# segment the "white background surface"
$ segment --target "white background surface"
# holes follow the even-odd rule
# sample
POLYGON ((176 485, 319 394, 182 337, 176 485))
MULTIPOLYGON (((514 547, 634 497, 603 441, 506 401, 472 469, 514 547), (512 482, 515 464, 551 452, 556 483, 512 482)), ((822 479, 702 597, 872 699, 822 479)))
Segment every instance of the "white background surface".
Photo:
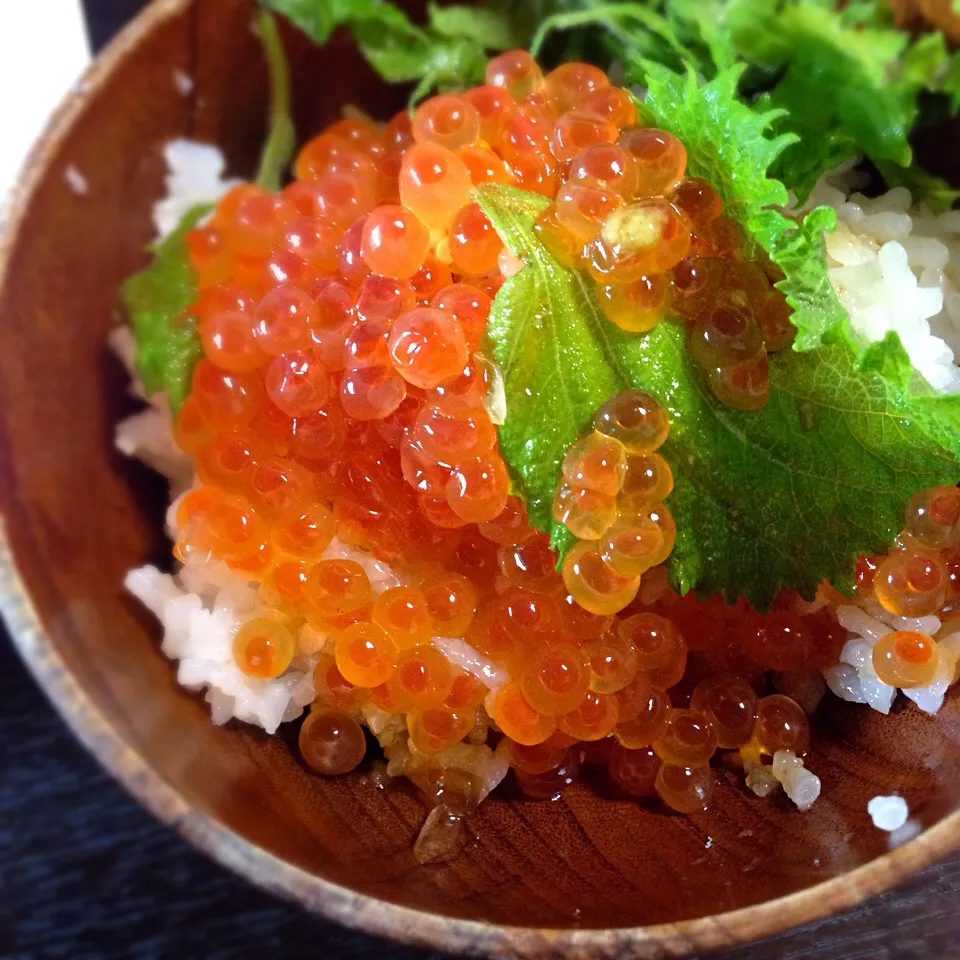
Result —
POLYGON ((79 0, 0 0, 3 24, 0 30, 0 119, 2 126, 0 137, 0 203, 15 178, 25 155, 43 128, 50 114, 81 73, 90 58, 79 0))

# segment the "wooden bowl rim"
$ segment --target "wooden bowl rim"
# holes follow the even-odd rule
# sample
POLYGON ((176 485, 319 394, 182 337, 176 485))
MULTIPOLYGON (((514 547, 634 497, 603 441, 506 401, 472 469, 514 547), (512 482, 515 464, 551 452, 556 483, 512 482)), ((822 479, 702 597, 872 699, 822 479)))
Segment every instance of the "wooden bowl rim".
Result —
MULTIPOLYGON (((0 517, 0 610, 19 654, 63 720, 99 763, 154 815, 216 861, 272 893, 294 901, 345 926, 419 946, 464 954, 504 957, 565 957, 574 960, 621 956, 666 957, 729 946, 772 935, 853 906, 928 865, 960 845, 960 809, 953 812, 915 838, 853 870, 787 896, 714 916, 651 926, 599 929, 527 928, 454 918, 394 904, 332 883, 276 857, 194 808, 177 789, 163 779, 110 723, 67 668, 46 633, 18 571, 0 517)), ((195 0, 153 0, 95 59, 50 120, 28 156, 10 193, 6 219, 0 226, 0 291, 9 283, 10 254, 38 185, 47 177, 59 147, 94 96, 109 83, 115 70, 163 23, 187 10, 195 0)))

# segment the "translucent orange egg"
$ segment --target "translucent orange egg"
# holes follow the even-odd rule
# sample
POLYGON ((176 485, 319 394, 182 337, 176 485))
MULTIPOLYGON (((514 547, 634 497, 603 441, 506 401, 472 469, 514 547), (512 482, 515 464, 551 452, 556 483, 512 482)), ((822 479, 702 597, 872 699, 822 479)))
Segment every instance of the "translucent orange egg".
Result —
POLYGON ((578 244, 582 245, 594 240, 599 236, 602 224, 609 215, 623 203, 622 198, 618 194, 600 187, 574 181, 566 183, 560 187, 555 200, 555 216, 557 221, 572 237, 578 244))
POLYGON ((576 182, 610 191, 625 199, 632 199, 635 193, 637 180, 637 166, 633 156, 620 145, 600 143, 588 146, 573 159, 567 175, 568 182, 576 182))
POLYGON ((634 99, 630 92, 620 87, 610 86, 601 86, 583 96, 579 106, 579 110, 603 118, 620 128, 632 127, 637 121, 637 111, 634 99))
POLYGON ((560 116, 549 137, 549 149, 555 159, 562 164, 569 163, 586 148, 595 144, 616 142, 619 132, 617 126, 612 122, 589 112, 581 110, 570 110, 560 116))
POLYGON ((436 634, 447 637, 458 637, 465 633, 474 615, 478 599, 477 589, 469 579, 456 573, 446 572, 424 584, 422 590, 436 634))
POLYGON ((779 290, 772 290, 756 308, 756 316, 767 352, 776 352, 790 346, 796 338, 797 330, 792 321, 792 308, 785 297, 779 290))
POLYGON ((342 413, 338 407, 332 404, 327 407, 299 417, 292 424, 292 440, 293 454, 298 458, 310 461, 324 461, 334 455, 342 446, 346 433, 346 424, 342 413))
POLYGON ((475 186, 487 183, 505 183, 509 181, 510 175, 509 169, 503 159, 487 146, 479 144, 474 144, 457 150, 457 156, 467 167, 471 181, 475 186))
POLYGON ((293 461, 281 458, 272 457, 261 460, 254 467, 251 473, 249 487, 250 497, 259 512, 268 519, 278 521, 301 515, 313 498, 313 479, 308 469, 293 461))
POLYGON ((423 222, 409 209, 394 205, 382 205, 374 210, 366 220, 363 229, 360 250, 362 257, 370 271, 390 278, 405 279, 412 277, 422 265, 430 244, 429 231, 423 222))
POLYGON ((488 522, 498 516, 506 504, 509 490, 509 478, 503 461, 497 453, 465 458, 457 463, 452 472, 446 488, 446 498, 453 511, 463 519, 471 523, 488 522))
POLYGON ((561 573, 567 589, 580 605, 592 613, 606 615, 618 612, 628 605, 635 597, 640 583, 640 577, 622 577, 604 563, 594 541, 581 541, 569 551, 564 561, 561 573))
POLYGON ((473 143, 478 139, 480 132, 480 117, 476 108, 466 97, 450 94, 441 94, 424 101, 416 110, 412 124, 412 133, 416 143, 434 143, 451 150, 455 150, 473 143))
POLYGON ((259 191, 246 195, 239 203, 232 218, 222 229, 227 248, 236 256, 249 257, 267 257, 281 239, 286 224, 295 219, 300 211, 282 195, 272 195, 259 191))
POLYGON ((549 154, 543 153, 540 145, 509 153, 508 165, 512 184, 521 189, 540 194, 547 197, 555 197, 558 185, 558 170, 555 162, 549 154))
MULTIPOLYGON (((362 243, 369 215, 365 215, 358 218, 344 233, 338 246, 338 265, 344 281, 353 288, 357 288, 372 271, 362 254, 362 243)), ((394 240, 397 228, 390 226, 386 234, 388 241, 394 240)), ((375 224, 380 227, 382 223, 375 224)), ((328 280, 324 282, 336 282, 328 280)))
POLYGON ((617 518, 617 502, 614 496, 592 490, 563 481, 558 487, 552 505, 552 516, 557 522, 565 524, 574 535, 583 540, 596 540, 604 535, 617 518))
POLYGON ((669 285, 665 275, 643 276, 629 284, 603 284, 597 286, 597 298, 606 316, 621 329, 630 333, 646 333, 655 327, 667 314, 669 307, 669 285))
POLYGON ((674 135, 654 128, 635 128, 622 133, 617 142, 634 157, 638 166, 637 195, 648 197, 668 196, 673 192, 684 176, 687 158, 686 148, 674 135))
POLYGON ((268 396, 278 408, 291 417, 303 416, 320 410, 330 396, 331 388, 329 375, 322 363, 310 352, 297 349, 273 358, 268 367, 265 376, 265 384, 268 396))
POLYGON ((313 676, 317 699, 323 705, 347 709, 358 706, 366 692, 347 681, 340 672, 334 660, 327 658, 325 654, 315 666, 313 676))
POLYGON ((203 483, 214 484, 223 490, 241 492, 247 489, 253 469, 258 461, 269 456, 265 446, 248 430, 218 434, 196 453, 195 464, 198 475, 203 483))
POLYGON ((371 273, 361 284, 356 296, 355 310, 357 318, 362 321, 391 322, 403 313, 416 307, 416 293, 409 282, 382 276, 371 273))
MULTIPOLYGON (((513 109, 515 102, 513 97, 507 89, 501 86, 485 85, 470 89, 462 94, 464 100, 473 106, 479 118, 479 137, 488 144, 496 143, 506 115, 513 109)), ((474 179, 474 183, 485 182, 474 179)))
POLYGON ((264 396, 263 380, 255 372, 237 373, 221 370, 207 360, 201 359, 194 367, 191 390, 191 398, 196 404, 196 409, 203 421, 212 428, 222 431, 245 426, 250 423, 264 396))
POLYGON ((467 165, 451 150, 434 143, 416 144, 408 150, 404 158, 400 174, 400 196, 404 207, 429 226, 445 228, 452 222, 457 212, 470 202, 471 179, 467 165))
POLYGON ((277 677, 287 669, 295 652, 295 640, 290 631, 278 620, 262 617, 246 621, 238 630, 233 641, 233 656, 241 671, 250 676, 267 679, 277 677))
POLYGON ((397 657, 395 669, 386 683, 394 703, 404 712, 414 709, 421 711, 441 704, 450 693, 453 678, 450 664, 439 651, 427 644, 401 651, 397 657))
POLYGON ((739 747, 750 741, 756 715, 757 697, 751 685, 745 679, 729 674, 716 674, 701 681, 692 693, 690 704, 692 709, 700 712, 710 719, 720 748, 726 749, 739 747))
POLYGON ((610 633, 583 644, 582 651, 587 660, 590 673, 590 687, 594 692, 606 694, 614 693, 627 687, 637 674, 638 666, 637 654, 630 641, 614 633, 610 633))
POLYGON ((566 789, 576 781, 579 768, 577 753, 569 749, 559 764, 552 768, 541 773, 529 773, 521 768, 513 769, 517 785, 524 796, 531 800, 540 801, 552 801, 558 799, 566 789))
POLYGON ((385 132, 366 116, 354 114, 350 116, 346 116, 330 125, 325 131, 330 135, 340 137, 362 152, 376 156, 385 150, 385 132))
POLYGON ((441 707, 429 707, 408 714, 407 725, 411 742, 421 753, 436 754, 461 741, 468 735, 475 725, 475 717, 471 711, 458 712, 441 707))
POLYGON ((800 706, 794 700, 778 694, 761 698, 757 705, 757 718, 754 725, 752 741, 760 751, 770 756, 781 750, 791 750, 798 756, 802 757, 808 752, 810 744, 810 730, 808 718, 800 706))
POLYGON ((491 716, 506 736, 520 744, 529 746, 545 742, 556 730, 556 720, 554 716, 549 716, 538 713, 525 699, 518 683, 512 680, 497 690, 491 702, 491 716))
POLYGON ((522 49, 504 53, 491 59, 487 64, 485 76, 487 85, 505 88, 513 98, 518 99, 540 90, 544 82, 542 72, 531 55, 522 49))
POLYGON ((611 694, 599 693, 591 690, 586 693, 578 706, 573 710, 558 717, 558 726, 561 731, 579 740, 589 742, 601 740, 609 736, 617 725, 619 706, 618 700, 611 694))
POLYGON ((654 787, 666 805, 679 813, 696 813, 707 809, 713 797, 714 783, 713 776, 709 766, 699 766, 695 767, 663 765, 659 768, 654 787))
POLYGON ((679 766, 697 766, 707 764, 717 748, 717 737, 710 719, 706 714, 694 709, 680 709, 674 708, 669 711, 666 730, 652 745, 654 750, 664 763, 679 766))
POLYGON ((880 565, 873 579, 873 587, 876 598, 885 609, 894 614, 907 617, 920 617, 937 613, 945 602, 949 578, 947 570, 940 557, 931 553, 897 551, 888 556, 880 565))
POLYGON ((673 657, 676 649, 684 644, 683 638, 673 621, 654 613, 639 613, 621 620, 617 626, 618 635, 624 640, 631 643, 636 653, 638 669, 643 672, 648 673, 668 664, 673 657))
POLYGON ((283 244, 286 250, 304 260, 311 273, 322 276, 331 274, 338 268, 337 247, 344 229, 316 216, 305 216, 292 221, 285 229, 283 244))
POLYGON ((630 388, 616 395, 598 409, 595 419, 595 430, 618 441, 631 453, 646 453, 658 449, 669 435, 669 422, 661 404, 649 392, 630 388))
POLYGON ((267 527, 263 518, 244 497, 234 495, 219 497, 203 511, 202 539, 205 545, 217 556, 229 562, 242 559, 256 553, 267 538, 267 527))
POLYGON ((257 369, 267 361, 266 356, 255 340, 250 316, 240 311, 229 311, 213 314, 201 325, 200 334, 205 356, 213 363, 222 369, 234 372, 243 372, 257 369))
POLYGON ((919 491, 910 499, 905 510, 905 527, 908 532, 926 546, 940 548, 948 548, 960 545, 960 488, 953 486, 940 486, 919 491))
POLYGON ((431 388, 458 375, 466 363, 468 350, 465 336, 456 319, 448 313, 429 307, 421 307, 404 314, 393 324, 389 339, 389 349, 391 360, 398 371, 408 382, 423 388, 431 388))
POLYGON ((589 685, 589 674, 583 654, 574 646, 563 644, 553 644, 537 652, 520 677, 520 683, 524 698, 534 709, 545 715, 559 715, 574 709, 581 703, 589 685))
MULTIPOLYGON (((510 545, 518 543, 530 534, 530 530, 528 526, 525 507, 521 499, 517 497, 509 497, 503 510, 492 520, 479 525, 479 531, 482 536, 494 543, 502 545, 510 545)), ((514 566, 512 562, 504 571, 507 576, 507 569, 514 566)))
POLYGON ((529 649, 550 644, 558 638, 559 626, 559 609, 553 598, 546 594, 514 587, 505 589, 493 606, 489 616, 487 652, 499 659, 511 659, 504 651, 519 652, 518 656, 522 658, 529 649))
POLYGON ((612 780, 626 795, 639 799, 646 799, 657 795, 655 785, 661 762, 650 747, 642 747, 638 749, 628 749, 618 742, 613 748, 609 761, 609 772, 612 780))
POLYGON ((572 268, 579 266, 580 253, 582 246, 575 237, 558 219, 556 207, 552 205, 538 215, 534 225, 534 232, 549 253, 563 265, 572 268))
POLYGON ((397 648, 391 637, 378 625, 370 623, 355 623, 337 637, 335 644, 335 655, 338 668, 345 679, 359 687, 374 687, 386 682, 392 675, 398 654, 397 648))
POLYGON ((416 293, 420 305, 426 305, 439 290, 452 283, 452 274, 448 264, 442 263, 432 257, 428 256, 423 265, 411 278, 410 282, 416 293))
POLYGON ((298 737, 298 747, 305 762, 311 769, 320 774, 330 776, 342 775, 355 769, 362 761, 366 752, 366 738, 360 723, 344 710, 311 710, 301 727, 298 737))
POLYGON ((332 513, 322 503, 314 502, 307 505, 302 513, 274 527, 274 537, 277 547, 286 553, 296 557, 307 559, 316 559, 321 556, 333 537, 335 529, 332 513))
POLYGON ((269 605, 281 609, 300 612, 306 608, 307 604, 304 588, 307 581, 307 563, 301 559, 281 558, 271 564, 261 584, 260 593, 261 599, 269 605))
POLYGON ((543 742, 531 745, 523 745, 511 740, 507 741, 506 751, 513 769, 532 775, 544 773, 559 766, 567 756, 570 746, 570 737, 558 732, 543 742))
POLYGON ((878 677, 883 682, 899 688, 910 688, 927 686, 932 683, 940 663, 939 645, 930 636, 915 631, 902 630, 889 632, 879 639, 873 649, 872 661, 878 677))
POLYGON ((544 82, 545 91, 560 112, 570 110, 582 103, 585 97, 598 90, 606 88, 610 85, 606 74, 600 69, 590 64, 581 62, 568 62, 557 67, 546 76, 544 82))
POLYGON ((414 588, 401 586, 388 588, 378 595, 374 603, 372 616, 374 621, 390 633, 399 648, 403 649, 425 643, 429 640, 433 632, 433 624, 426 598, 421 590, 414 588))
POLYGON ((597 282, 630 284, 644 276, 665 273, 688 255, 691 243, 691 228, 684 216, 668 201, 658 198, 647 198, 632 201, 612 211, 602 224, 599 237, 585 248, 587 268, 597 282))
MULTIPOLYGON (((489 294, 474 284, 466 283, 452 283, 437 291, 430 303, 431 306, 451 314, 460 325, 469 344, 475 348, 483 336, 490 310, 491 299, 489 294)), ((481 367, 475 361, 472 366, 473 370, 480 370, 485 380, 489 380, 486 367, 481 367)), ((487 392, 485 388, 478 399, 481 405, 487 392)), ((476 402, 471 402, 468 406, 477 406, 476 402)), ((488 383, 484 382, 483 387, 488 388, 488 383)))
POLYGON ((678 184, 672 195, 672 202, 695 226, 700 227, 720 216, 723 210, 723 201, 707 181, 699 178, 686 178, 678 184))
POLYGON ((627 468, 626 452, 622 442, 596 431, 575 442, 567 449, 562 465, 562 474, 570 483, 612 496, 619 492, 625 479, 627 468))
POLYGON ((391 366, 373 366, 347 371, 341 382, 340 399, 345 413, 354 420, 362 421, 383 419, 395 411, 406 397, 406 385, 402 376, 391 366))
POLYGON ((447 708, 454 712, 474 711, 482 703, 488 692, 487 687, 473 676, 462 671, 454 670, 450 690, 442 704, 447 708))
POLYGON ((368 577, 362 567, 356 561, 330 559, 320 561, 309 569, 306 595, 313 608, 322 616, 331 616, 355 610, 370 602, 372 591, 368 577))
POLYGON ((450 252, 455 268, 463 274, 471 275, 487 273, 497 267, 499 255, 503 248, 503 243, 490 221, 475 202, 464 207, 454 218, 449 234, 450 252))
POLYGON ((645 677, 639 676, 629 685, 615 694, 619 707, 619 721, 614 731, 614 736, 627 749, 637 749, 648 746, 661 737, 666 729, 671 705, 668 695, 662 690, 651 686, 645 677))

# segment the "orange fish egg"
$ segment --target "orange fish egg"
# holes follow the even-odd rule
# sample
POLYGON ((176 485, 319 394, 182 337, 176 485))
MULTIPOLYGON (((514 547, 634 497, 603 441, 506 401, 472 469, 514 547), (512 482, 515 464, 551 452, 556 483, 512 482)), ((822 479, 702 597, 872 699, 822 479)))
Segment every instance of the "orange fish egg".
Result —
POLYGON ((471 183, 469 170, 464 162, 450 149, 435 143, 422 143, 411 147, 405 155, 401 169, 399 183, 401 202, 405 208, 430 227, 446 228, 453 220, 457 212, 470 202, 471 183))
POLYGON ((604 563, 594 541, 581 541, 568 552, 562 567, 562 576, 567 589, 580 605, 592 613, 603 615, 617 613, 629 604, 635 597, 640 583, 640 577, 624 577, 616 573, 604 563))
POLYGON ((500 688, 493 696, 491 706, 491 716, 506 736, 522 745, 533 745, 545 742, 556 729, 556 717, 538 713, 525 699, 516 681, 511 681, 500 688))
POLYGON ((386 682, 392 675, 398 654, 397 648, 391 637, 380 627, 375 624, 360 622, 349 627, 338 636, 335 643, 335 654, 337 666, 344 678, 359 687, 374 687, 386 682))
POLYGON ((415 588, 399 586, 388 588, 378 595, 374 603, 372 619, 390 633, 398 647, 403 649, 425 643, 429 640, 433 630, 433 624, 426 598, 422 591, 415 588))
POLYGON ((241 671, 250 676, 267 679, 277 677, 287 669, 295 652, 295 640, 290 631, 279 621, 264 617, 260 617, 248 621, 241 626, 234 637, 233 646, 234 659, 241 671))
POLYGON ((412 134, 416 143, 433 143, 452 150, 472 144, 477 140, 480 134, 480 116, 476 108, 466 97, 450 94, 442 94, 424 101, 417 109, 412 122, 412 134))
POLYGON ((525 50, 513 50, 493 58, 488 62, 485 74, 486 84, 506 89, 513 98, 519 99, 539 90, 543 84, 543 75, 535 60, 525 50))
MULTIPOLYGON (((386 683, 392 699, 401 712, 416 709, 420 711, 441 704, 450 693, 453 679, 450 664, 440 652, 431 646, 425 645, 401 651, 397 657, 395 669, 386 683)), ((391 634, 395 640, 397 635, 391 634)))
POLYGON ((574 709, 558 717, 558 727, 564 733, 581 741, 588 742, 601 740, 609 736, 617 725, 619 713, 619 703, 615 696, 590 690, 586 693, 578 706, 574 709))
POLYGON ((333 776, 345 774, 355 769, 362 761, 366 752, 366 738, 359 722, 349 714, 339 710, 312 710, 301 727, 298 737, 298 747, 305 763, 314 771, 322 775, 333 776))
POLYGON ((395 205, 383 205, 373 210, 364 223, 360 244, 360 253, 369 271, 388 277, 401 280, 410 278, 420 269, 429 249, 430 241, 428 228, 410 209, 395 205))
POLYGON ((874 667, 880 680, 893 686, 904 688, 923 687, 933 682, 940 662, 938 643, 928 635, 908 630, 888 632, 879 639, 874 647, 872 658, 874 667))
POLYGON ((428 707, 408 714, 407 725, 411 742, 421 753, 436 754, 461 741, 468 735, 475 725, 475 718, 472 711, 457 712, 441 707, 428 707))
POLYGON ((635 158, 638 169, 638 183, 636 189, 639 196, 650 197, 669 196, 676 188, 683 177, 686 166, 687 154, 684 145, 674 136, 664 131, 652 128, 635 128, 622 133, 617 142, 635 158))

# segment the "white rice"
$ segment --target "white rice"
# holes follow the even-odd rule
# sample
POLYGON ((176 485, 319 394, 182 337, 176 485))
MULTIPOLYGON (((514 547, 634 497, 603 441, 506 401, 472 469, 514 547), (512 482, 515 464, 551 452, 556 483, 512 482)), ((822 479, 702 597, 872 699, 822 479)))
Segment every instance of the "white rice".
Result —
POLYGON ((182 138, 169 141, 163 151, 168 171, 165 180, 166 195, 154 205, 153 216, 157 236, 160 240, 174 230, 187 212, 197 205, 213 203, 229 189, 242 181, 234 178, 224 178, 226 163, 222 153, 216 146, 182 138))
POLYGON ((889 832, 898 830, 906 824, 909 814, 909 810, 906 801, 897 795, 889 796, 875 796, 867 803, 867 810, 876 828, 889 832))
POLYGON ((960 391, 960 370, 954 358, 960 349, 960 210, 935 215, 927 207, 914 205, 909 191, 901 186, 873 199, 850 191, 849 162, 826 176, 813 190, 804 208, 827 203, 838 211, 837 231, 825 234, 830 279, 858 334, 868 341, 881 341, 888 331, 897 331, 914 367, 937 391, 960 391))

